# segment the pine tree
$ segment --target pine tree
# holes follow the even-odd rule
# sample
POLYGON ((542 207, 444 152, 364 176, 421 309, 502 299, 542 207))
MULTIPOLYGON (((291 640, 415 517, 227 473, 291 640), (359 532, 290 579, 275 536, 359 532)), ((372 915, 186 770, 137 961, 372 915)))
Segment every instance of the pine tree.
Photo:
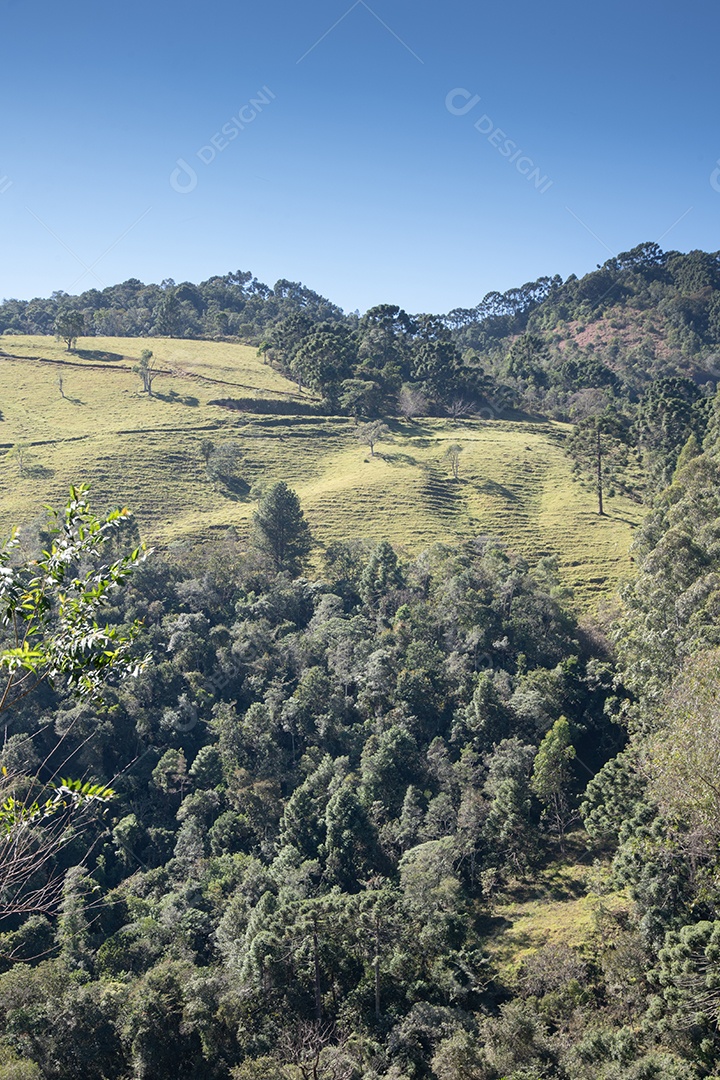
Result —
POLYGON ((277 572, 286 571, 292 574, 298 574, 310 551, 312 543, 311 535, 297 495, 283 480, 274 484, 261 498, 254 519, 254 545, 270 559, 277 572))

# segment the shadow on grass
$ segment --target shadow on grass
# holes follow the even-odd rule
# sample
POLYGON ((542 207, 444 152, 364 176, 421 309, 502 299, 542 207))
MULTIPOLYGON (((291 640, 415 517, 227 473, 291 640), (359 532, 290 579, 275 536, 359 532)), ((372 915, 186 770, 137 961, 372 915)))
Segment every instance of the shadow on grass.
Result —
POLYGON ((229 476, 218 477, 218 486, 216 490, 226 498, 231 501, 244 501, 249 495, 252 485, 242 478, 229 476))
POLYGON ((383 460, 391 464, 395 464, 418 465, 417 460, 415 458, 408 454, 400 452, 393 453, 381 452, 376 450, 374 456, 383 460))
POLYGON ((427 423, 420 420, 411 420, 389 419, 387 423, 388 428, 395 434, 399 434, 407 437, 414 438, 418 436, 426 436, 434 434, 434 427, 427 423))
POLYGON ((26 476, 35 479, 42 479, 54 477, 55 471, 41 464, 28 464, 24 466, 23 473, 26 476))
POLYGON ((490 937, 507 930, 513 926, 512 921, 501 915, 493 914, 492 911, 487 911, 477 915, 475 919, 475 928, 479 936, 484 937, 490 937))
POLYGON ((80 349, 74 350, 74 354, 86 360, 101 361, 105 362, 120 361, 124 359, 124 355, 102 350, 97 350, 80 349))
POLYGON ((475 484, 478 490, 487 494, 498 495, 512 502, 519 502, 519 496, 508 488, 496 481, 490 480, 486 480, 481 483, 475 484))
POLYGON ((180 404, 192 407, 199 407, 199 399, 190 395, 182 395, 173 390, 166 393, 153 392, 153 397, 168 403, 180 404))
POLYGON ((641 524, 626 516, 619 512, 609 511, 606 510, 603 517, 608 520, 613 520, 623 522, 633 528, 637 528, 641 524))
POLYGON ((553 878, 545 878, 538 883, 530 882, 515 885, 510 892, 513 903, 525 903, 545 901, 563 902, 580 899, 587 894, 587 887, 585 882, 579 879, 558 876, 553 878))
POLYGON ((78 406, 84 406, 86 403, 78 398, 71 397, 64 393, 63 398, 73 405, 78 406))

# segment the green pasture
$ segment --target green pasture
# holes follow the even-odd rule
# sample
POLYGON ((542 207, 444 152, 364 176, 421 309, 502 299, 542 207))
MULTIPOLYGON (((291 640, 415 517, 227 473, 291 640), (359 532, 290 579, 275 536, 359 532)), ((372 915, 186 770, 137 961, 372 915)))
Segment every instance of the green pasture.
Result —
POLYGON ((622 496, 608 499, 608 517, 598 518, 592 492, 575 480, 562 445, 568 429, 559 424, 437 419, 391 423, 392 439, 376 445, 374 457, 356 439, 356 425, 350 418, 233 412, 209 402, 235 396, 309 403, 313 399, 258 358, 253 348, 234 344, 166 339, 84 338, 73 355, 52 337, 2 336, 0 346, 0 474, 0 527, 5 534, 13 525, 34 522, 47 504, 60 505, 71 483, 90 482, 96 508, 123 503, 134 511, 146 541, 162 546, 180 540, 202 541, 233 525, 243 536, 253 513, 258 485, 283 478, 298 491, 317 542, 349 538, 386 539, 410 553, 437 542, 452 543, 479 535, 493 535, 532 561, 543 555, 557 555, 564 579, 583 607, 595 603, 632 570, 628 552, 642 509, 622 496), (237 443, 241 457, 237 484, 208 480, 200 446, 206 440, 237 443), (148 398, 132 368, 143 348, 151 348, 162 370, 148 398), (454 480, 445 453, 451 443, 461 444, 458 481, 454 480), (22 473, 15 447, 24 446, 22 473))

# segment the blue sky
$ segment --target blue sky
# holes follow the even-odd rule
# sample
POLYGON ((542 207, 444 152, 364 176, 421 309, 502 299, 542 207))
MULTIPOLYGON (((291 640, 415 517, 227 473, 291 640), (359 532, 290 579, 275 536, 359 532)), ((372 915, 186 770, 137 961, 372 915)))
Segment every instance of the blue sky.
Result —
POLYGON ((473 305, 490 289, 502 290, 546 274, 584 273, 616 252, 650 239, 669 249, 720 249, 720 131, 717 52, 720 8, 709 2, 608 1, 599 7, 568 2, 495 4, 401 0, 229 3, 224 0, 127 0, 122 4, 0 0, 4 87, 0 143, 0 297, 25 297, 104 286, 131 277, 197 281, 228 270, 249 269, 271 286, 280 276, 302 281, 350 310, 393 301, 416 313, 473 305), (184 161, 194 173, 171 177, 184 161))

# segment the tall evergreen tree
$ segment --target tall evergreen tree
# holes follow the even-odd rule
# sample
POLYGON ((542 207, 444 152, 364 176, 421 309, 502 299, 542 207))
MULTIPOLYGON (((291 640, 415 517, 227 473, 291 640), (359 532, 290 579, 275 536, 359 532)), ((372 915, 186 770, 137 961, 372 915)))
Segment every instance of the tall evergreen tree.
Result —
POLYGON ((298 495, 283 480, 272 485, 260 500, 254 519, 254 541, 257 548, 271 559, 276 572, 286 571, 292 574, 298 574, 310 551, 312 542, 309 526, 305 520, 298 495))

